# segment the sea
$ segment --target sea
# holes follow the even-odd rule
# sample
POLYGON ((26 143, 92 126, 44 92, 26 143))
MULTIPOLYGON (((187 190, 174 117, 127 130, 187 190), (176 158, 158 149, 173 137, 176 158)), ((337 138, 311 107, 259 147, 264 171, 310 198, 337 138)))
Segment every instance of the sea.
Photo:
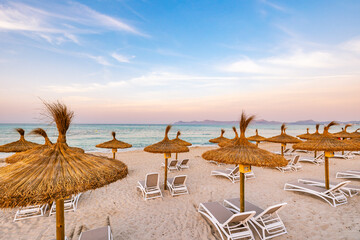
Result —
MULTIPOLYGON (((134 147, 117 151, 129 151, 138 149, 142 149, 146 146, 161 141, 164 137, 164 132, 167 124, 72 124, 67 133, 67 142, 69 146, 82 148, 87 152, 106 152, 111 153, 110 149, 95 148, 95 145, 112 139, 111 132, 115 130, 117 139, 129 143, 134 147)), ((186 124, 184 125, 173 125, 169 135, 170 139, 175 138, 177 131, 181 131, 181 139, 191 142, 195 146, 207 146, 212 145, 208 140, 219 136, 221 128, 225 130, 224 136, 228 138, 234 138, 234 133, 231 127, 234 125, 201 125, 197 124, 191 125, 186 124)), ((47 133, 51 141, 55 144, 58 133, 55 125, 39 124, 0 124, 0 145, 19 140, 19 135, 14 128, 23 128, 25 131, 25 138, 26 140, 42 144, 44 143, 44 137, 28 134, 31 130, 39 127, 44 129, 47 133)), ((258 129, 260 135, 266 137, 274 136, 280 134, 280 130, 281 124, 253 124, 247 129, 246 136, 250 136, 255 135, 255 129, 258 129)), ((315 130, 315 125, 310 125, 288 124, 286 133, 293 136, 305 133, 308 127, 312 134, 315 130)), ((5 158, 13 153, 0 153, 0 158, 5 158)), ((340 131, 342 126, 336 126, 331 130, 334 132, 340 131)))

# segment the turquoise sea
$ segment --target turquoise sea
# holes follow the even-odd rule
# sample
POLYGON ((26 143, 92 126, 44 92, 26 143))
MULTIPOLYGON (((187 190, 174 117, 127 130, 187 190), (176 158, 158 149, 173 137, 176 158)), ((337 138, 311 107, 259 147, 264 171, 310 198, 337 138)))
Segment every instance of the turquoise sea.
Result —
MULTIPOLYGON (((68 145, 82 148, 88 152, 92 152, 96 151, 103 152, 111 152, 111 150, 95 148, 95 145, 112 139, 111 135, 111 131, 116 131, 118 139, 132 144, 133 148, 118 151, 127 151, 137 149, 141 149, 148 145, 159 141, 163 139, 166 125, 158 124, 103 124, 72 124, 67 134, 67 139, 68 145)), ((177 130, 181 130, 181 138, 192 143, 193 145, 198 146, 211 145, 208 140, 219 136, 221 128, 225 129, 225 136, 229 138, 233 138, 234 134, 232 129, 232 125, 174 125, 170 131, 169 138, 175 138, 177 130)), ((55 125, 37 124, 0 124, 0 145, 15 141, 19 139, 19 135, 13 128, 23 128, 25 131, 25 137, 27 140, 39 143, 44 143, 43 137, 35 136, 27 134, 33 129, 40 127, 46 130, 51 141, 55 143, 57 138, 57 131, 55 125)), ((259 134, 265 137, 269 137, 280 134, 280 124, 255 124, 250 126, 245 136, 250 136, 255 134, 255 129, 259 129, 259 134)), ((294 136, 301 134, 306 132, 306 128, 310 127, 310 133, 315 131, 315 125, 288 125, 287 133, 294 136)), ((341 126, 336 126, 331 130, 335 132, 341 130, 341 126)), ((8 153, 0 153, 0 158, 12 155, 8 153)))

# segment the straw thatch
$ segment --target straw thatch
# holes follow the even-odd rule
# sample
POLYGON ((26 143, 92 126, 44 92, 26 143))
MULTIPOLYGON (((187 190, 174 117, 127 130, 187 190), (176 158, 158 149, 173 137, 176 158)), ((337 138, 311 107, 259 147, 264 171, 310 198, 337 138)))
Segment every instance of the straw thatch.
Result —
POLYGON ((352 134, 352 138, 360 138, 360 132, 357 131, 360 130, 360 128, 357 129, 357 130, 352 133, 350 134, 352 134))
POLYGON ((292 146, 294 149, 298 149, 316 151, 325 151, 330 152, 346 150, 356 150, 356 146, 337 139, 328 131, 331 126, 338 125, 337 123, 333 121, 326 126, 324 128, 324 133, 319 137, 315 139, 312 139, 305 142, 299 143, 292 146))
POLYGON ((347 133, 347 128, 353 125, 351 124, 346 124, 344 129, 342 131, 335 133, 333 133, 333 136, 339 138, 353 138, 353 134, 348 132, 347 133))
POLYGON ((311 134, 309 132, 309 128, 307 128, 307 133, 303 134, 297 135, 298 138, 303 139, 310 139, 311 138, 311 134))
POLYGON ((281 134, 270 138, 267 138, 266 141, 271 142, 286 144, 291 143, 298 143, 302 141, 297 138, 286 134, 286 126, 284 122, 281 127, 281 134))
POLYGON ((217 144, 221 147, 225 147, 225 146, 234 144, 239 137, 236 129, 234 125, 232 128, 235 134, 235 137, 232 139, 222 141, 217 144))
MULTIPOLYGON (((46 131, 41 128, 36 128, 31 131, 30 134, 40 135, 40 136, 44 137, 45 141, 44 145, 40 145, 29 150, 23 152, 17 153, 5 159, 6 163, 12 164, 25 159, 30 155, 37 154, 41 154, 42 152, 45 148, 53 146, 53 144, 49 138, 48 137, 46 131)), ((74 147, 69 147, 73 150, 82 153, 84 153, 84 150, 80 148, 74 147)))
POLYGON ((169 130, 170 132, 171 126, 172 125, 168 125, 166 128, 165 132, 165 136, 163 140, 159 142, 148 146, 144 148, 144 151, 154 153, 174 153, 189 152, 189 149, 185 146, 179 145, 169 140, 168 135, 169 130))
POLYGON ((243 111, 240 122, 240 137, 232 145, 228 145, 224 147, 213 150, 209 150, 202 154, 202 157, 207 160, 212 160, 223 163, 230 164, 238 164, 258 166, 274 167, 287 165, 287 160, 281 156, 271 153, 265 150, 259 148, 254 144, 251 143, 246 139, 245 134, 246 129, 253 120, 254 116, 247 117, 243 111))
POLYGON ((267 139, 264 137, 259 135, 258 133, 258 129, 256 129, 256 134, 247 138, 249 141, 253 141, 258 142, 264 141, 267 139))
POLYGON ((116 139, 116 133, 113 131, 112 133, 113 139, 109 141, 96 145, 96 147, 101 148, 116 149, 120 148, 121 149, 128 148, 132 147, 132 145, 116 139))
POLYGON ((180 130, 179 132, 178 130, 176 138, 172 140, 171 141, 176 144, 184 146, 191 146, 192 144, 179 138, 179 137, 181 134, 180 130))
POLYGON ((316 124, 316 128, 315 126, 316 129, 315 133, 311 134, 308 139, 316 139, 322 136, 321 132, 320 134, 319 131, 320 124, 316 124))
POLYGON ((223 141, 226 141, 231 140, 225 137, 223 137, 223 135, 225 132, 225 130, 223 129, 221 129, 221 135, 219 137, 212 139, 209 140, 209 142, 214 143, 219 143, 223 141))
POLYGON ((66 133, 73 117, 73 112, 69 111, 65 105, 58 102, 53 104, 45 103, 47 110, 54 120, 57 126, 59 133, 57 141, 54 145, 45 148, 42 152, 29 154, 27 158, 14 164, 0 168, 0 208, 10 208, 47 203, 52 202, 56 200, 65 198, 71 195, 105 186, 126 176, 128 171, 127 167, 124 163, 107 158, 78 152, 68 147, 66 143, 66 133))
POLYGON ((16 128, 18 129, 14 129, 20 134, 20 139, 17 141, 3 145, 0 146, 0 152, 21 152, 26 151, 30 149, 40 145, 40 144, 35 143, 25 140, 24 136, 25 132, 22 128, 16 128))

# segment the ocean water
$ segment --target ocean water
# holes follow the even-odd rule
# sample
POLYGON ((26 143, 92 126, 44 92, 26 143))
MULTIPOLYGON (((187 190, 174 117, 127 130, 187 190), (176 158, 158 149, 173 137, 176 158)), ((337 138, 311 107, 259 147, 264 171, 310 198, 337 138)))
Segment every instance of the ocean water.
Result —
MULTIPOLYGON (((111 132, 115 130, 117 139, 124 141, 133 145, 134 147, 118 151, 127 151, 137 149, 142 149, 146 146, 162 140, 164 136, 166 125, 146 124, 138 124, 134 125, 130 124, 72 124, 67 133, 67 145, 82 148, 87 152, 92 152, 96 151, 103 152, 112 152, 107 149, 96 148, 95 145, 112 139, 111 132)), ((181 130, 181 134, 180 138, 192 143, 193 145, 198 146, 213 145, 207 140, 220 136, 220 129, 225 129, 224 137, 233 138, 234 134, 232 129, 232 125, 174 125, 169 134, 170 139, 175 138, 177 130, 181 130)), ((25 139, 41 144, 45 142, 42 137, 28 134, 32 129, 40 127, 46 131, 51 141, 55 144, 58 134, 55 125, 35 124, 0 124, 0 145, 19 140, 19 135, 13 128, 23 128, 25 131, 25 139)), ((255 134, 255 129, 258 129, 260 136, 269 137, 280 134, 280 124, 255 124, 249 126, 246 136, 251 136, 255 134)), ((310 128, 311 133, 315 131, 315 125, 288 125, 287 134, 295 136, 306 132, 306 128, 310 128)), ((0 153, 0 158, 8 157, 12 153, 0 153)), ((331 130, 334 132, 341 130, 341 126, 336 126, 331 130)))

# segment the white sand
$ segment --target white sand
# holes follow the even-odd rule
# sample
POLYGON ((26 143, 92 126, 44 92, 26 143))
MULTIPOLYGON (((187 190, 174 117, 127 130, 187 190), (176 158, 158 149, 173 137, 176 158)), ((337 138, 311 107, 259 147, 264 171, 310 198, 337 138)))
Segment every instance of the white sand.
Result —
MULTIPOLYGON (((232 184, 228 179, 210 176, 211 169, 223 169, 231 166, 224 166, 218 167, 202 159, 201 154, 210 147, 193 147, 189 153, 180 154, 180 158, 190 158, 190 169, 169 173, 169 177, 181 174, 188 175, 188 187, 191 194, 173 197, 166 191, 163 199, 157 199, 144 201, 140 193, 136 188, 137 180, 143 180, 147 172, 159 172, 163 183, 164 170, 160 166, 163 161, 163 155, 146 153, 142 151, 125 152, 117 154, 117 158, 126 163, 129 169, 129 176, 104 188, 84 193, 80 199, 77 211, 65 213, 67 237, 75 230, 73 239, 77 239, 77 233, 82 225, 85 230, 106 225, 106 217, 110 216, 111 226, 115 239, 215 239, 209 225, 197 211, 198 203, 210 201, 218 201, 239 196, 239 183, 232 184)), ((348 199, 348 204, 334 208, 321 199, 298 193, 283 191, 284 183, 301 177, 324 178, 324 165, 318 166, 307 163, 302 163, 304 169, 298 172, 282 173, 274 169, 253 167, 257 178, 246 181, 246 200, 254 203, 263 208, 278 203, 285 202, 289 203, 280 214, 288 230, 288 234, 276 239, 360 239, 360 195, 348 199)), ((47 240, 55 238, 55 216, 37 218, 13 222, 13 218, 16 210, 0 211, 0 239, 26 239, 47 240)), ((352 160, 330 159, 330 174, 331 180, 335 180, 336 171, 360 168, 359 156, 352 160)), ((269 150, 279 150, 280 144, 265 143, 260 146, 269 150)), ((353 181, 353 184, 360 185, 360 181, 353 181)))

